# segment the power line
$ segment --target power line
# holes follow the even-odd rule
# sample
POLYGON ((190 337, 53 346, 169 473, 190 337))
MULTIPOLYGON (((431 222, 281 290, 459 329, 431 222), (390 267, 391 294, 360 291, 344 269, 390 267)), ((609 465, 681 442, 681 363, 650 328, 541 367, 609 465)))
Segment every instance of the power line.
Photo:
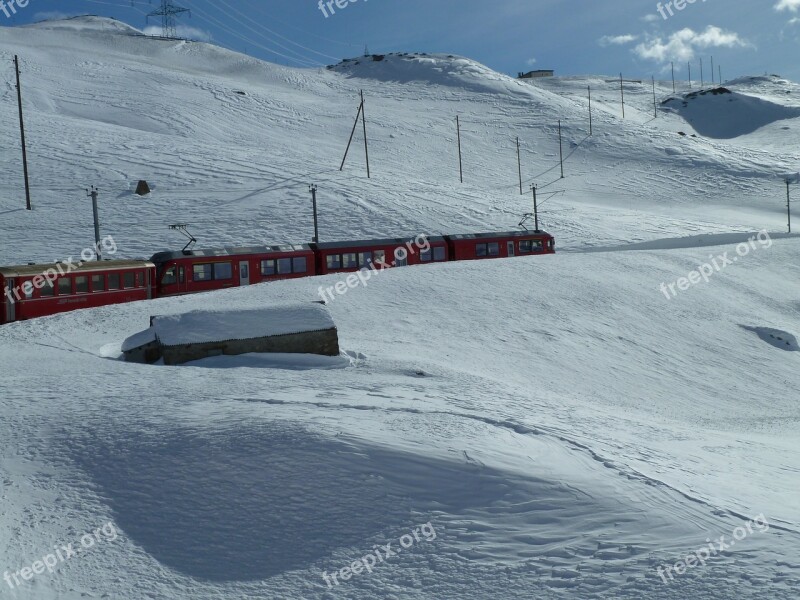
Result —
MULTIPOLYGON (((256 26, 285 41, 302 49, 317 55, 339 61, 341 57, 338 57, 322 53, 298 43, 272 30, 255 20, 250 18, 238 9, 231 5, 225 0, 217 0, 222 5, 228 7, 229 10, 249 19, 256 26)), ((248 26, 254 32, 256 31, 248 26)))
POLYGON ((173 4, 171 0, 161 0, 161 7, 149 13, 146 17, 153 17, 160 16, 162 19, 162 36, 169 38, 177 38, 177 33, 176 22, 179 15, 186 13, 190 14, 190 10, 173 4))

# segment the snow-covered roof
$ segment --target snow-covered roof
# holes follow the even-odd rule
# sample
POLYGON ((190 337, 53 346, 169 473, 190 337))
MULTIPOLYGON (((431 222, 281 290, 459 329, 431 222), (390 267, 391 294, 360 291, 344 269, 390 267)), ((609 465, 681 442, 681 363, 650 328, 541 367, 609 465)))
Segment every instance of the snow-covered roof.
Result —
POLYGON ((335 323, 325 307, 317 302, 302 305, 284 306, 245 310, 194 311, 182 314, 154 317, 151 328, 127 339, 123 344, 123 351, 129 351, 157 339, 165 346, 252 339, 264 337, 325 330, 335 328, 335 323))

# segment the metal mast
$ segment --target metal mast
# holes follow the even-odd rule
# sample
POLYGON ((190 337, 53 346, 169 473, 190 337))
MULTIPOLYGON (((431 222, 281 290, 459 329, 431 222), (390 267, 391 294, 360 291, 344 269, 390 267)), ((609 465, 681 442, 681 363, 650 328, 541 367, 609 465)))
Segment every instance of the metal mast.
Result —
POLYGON ((176 17, 184 13, 190 13, 190 10, 173 4, 171 0, 161 0, 161 5, 159 9, 151 12, 147 15, 148 21, 150 17, 161 17, 162 21, 162 34, 164 37, 173 38, 177 37, 176 24, 176 17))

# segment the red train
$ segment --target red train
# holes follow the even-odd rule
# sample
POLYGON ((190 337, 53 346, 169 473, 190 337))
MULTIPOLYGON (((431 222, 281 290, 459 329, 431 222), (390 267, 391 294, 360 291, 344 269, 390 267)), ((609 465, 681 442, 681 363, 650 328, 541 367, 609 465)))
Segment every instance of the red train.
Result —
POLYGON ((512 232, 369 240, 262 247, 248 247, 156 253, 150 260, 89 262, 77 265, 70 263, 0 267, 0 325, 73 310, 171 296, 196 293, 278 280, 336 273, 356 272, 360 269, 394 267, 440 262, 490 259, 555 253, 555 239, 546 232, 516 231, 512 232))

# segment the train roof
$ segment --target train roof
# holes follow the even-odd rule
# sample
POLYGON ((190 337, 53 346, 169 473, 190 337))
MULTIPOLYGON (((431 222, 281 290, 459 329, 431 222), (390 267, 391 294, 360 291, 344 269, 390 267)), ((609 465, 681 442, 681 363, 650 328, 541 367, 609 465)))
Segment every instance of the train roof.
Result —
MULTIPOLYGON (((322 250, 349 248, 364 248, 378 246, 390 246, 394 245, 401 246, 416 240, 418 236, 413 236, 406 238, 385 238, 362 240, 340 241, 320 243, 316 244, 316 247, 322 250)), ((441 242, 445 241, 444 236, 424 236, 430 242, 441 242)))
POLYGON ((83 263, 79 261, 72 263, 65 262, 45 264, 22 265, 16 266, 0 267, 0 275, 7 278, 12 277, 23 277, 40 275, 50 269, 54 269, 58 270, 59 264, 65 274, 86 273, 119 269, 146 268, 150 268, 155 266, 152 262, 144 260, 123 260, 109 261, 103 260, 83 263))
POLYGON ((202 249, 182 251, 169 251, 157 253, 151 257, 151 261, 155 263, 162 263, 171 260, 193 257, 217 257, 236 256, 258 254, 269 254, 293 252, 311 251, 311 247, 307 244, 267 246, 231 247, 212 249, 202 249))
POLYGON ((536 231, 528 230, 515 230, 517 231, 501 232, 493 232, 477 233, 450 235, 448 237, 453 240, 484 239, 519 237, 528 237, 532 235, 539 236, 545 236, 550 237, 549 233, 543 230, 536 231))

